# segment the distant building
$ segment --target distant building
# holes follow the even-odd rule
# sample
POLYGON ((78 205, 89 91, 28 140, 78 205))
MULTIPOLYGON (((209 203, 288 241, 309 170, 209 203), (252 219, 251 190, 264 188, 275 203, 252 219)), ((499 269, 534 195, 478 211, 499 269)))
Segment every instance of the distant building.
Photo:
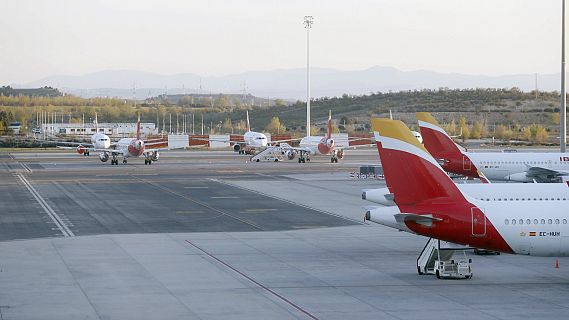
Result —
MULTIPOLYGON (((52 135, 54 134, 63 135, 91 135, 97 132, 94 124, 90 123, 80 124, 82 123, 50 123, 42 125, 42 132, 52 135)), ((99 132, 102 133, 113 136, 127 136, 136 134, 137 128, 137 123, 99 123, 99 132)), ((141 123, 140 126, 142 135, 153 135, 158 133, 155 123, 141 123)))
POLYGON ((19 134, 20 132, 21 127, 21 123, 19 122, 11 122, 7 128, 13 132, 15 134, 19 134))

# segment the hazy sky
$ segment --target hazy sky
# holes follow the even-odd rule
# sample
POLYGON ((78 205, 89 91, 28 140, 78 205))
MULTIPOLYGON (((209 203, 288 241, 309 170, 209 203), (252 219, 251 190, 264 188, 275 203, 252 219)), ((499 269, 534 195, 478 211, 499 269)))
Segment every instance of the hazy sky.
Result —
POLYGON ((311 33, 311 60, 313 66, 350 70, 363 69, 376 65, 391 66, 405 70, 429 69, 435 71, 494 75, 516 73, 553 73, 559 71, 561 0, 359 0, 355 1, 337 0, 206 0, 202 1, 180 0, 92 0, 80 1, 0 0, 0 84, 23 83, 56 74, 76 75, 109 69, 130 69, 168 74, 173 73, 194 73, 206 76, 232 74, 246 71, 304 67, 306 62, 306 32, 302 24, 303 15, 314 15, 315 23, 311 33))

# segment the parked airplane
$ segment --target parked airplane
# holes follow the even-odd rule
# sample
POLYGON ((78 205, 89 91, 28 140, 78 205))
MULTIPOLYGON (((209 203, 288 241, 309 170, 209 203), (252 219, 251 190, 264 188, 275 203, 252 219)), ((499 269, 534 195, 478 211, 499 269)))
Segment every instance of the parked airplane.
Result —
POLYGON ((244 133, 243 140, 242 142, 235 142, 233 147, 234 151, 240 154, 253 154, 260 149, 267 147, 268 140, 266 135, 262 133, 258 132, 251 131, 248 111, 246 111, 246 118, 247 132, 244 133))
POLYGON ((569 153, 558 153, 496 152, 484 152, 476 153, 468 152, 454 142, 431 114, 426 112, 418 112, 417 117, 425 147, 438 162, 445 171, 470 177, 479 178, 484 181, 490 180, 524 182, 556 182, 567 181, 569 174, 569 153))
POLYGON ((73 142, 58 142, 58 144, 76 145, 76 147, 57 146, 58 148, 65 149, 74 149, 77 153, 85 156, 89 156, 90 152, 96 149, 107 149, 111 147, 111 141, 109 137, 103 133, 99 132, 97 113, 95 113, 95 133, 90 137, 91 143, 89 144, 73 142))
POLYGON ((415 138, 402 122, 386 119, 372 119, 372 125, 388 188, 364 191, 362 197, 368 200, 379 200, 388 206, 372 207, 366 213, 364 219, 400 230, 461 245, 507 253, 540 256, 569 256, 569 227, 567 223, 569 210, 569 186, 565 184, 485 184, 455 185, 439 164, 415 138))
POLYGON ((285 143, 280 145, 280 147, 284 155, 290 160, 294 159, 298 153, 298 163, 304 163, 310 160, 310 155, 330 155, 332 163, 338 162, 338 160, 343 158, 344 154, 344 147, 338 147, 332 137, 332 125, 331 112, 330 110, 328 119, 327 132, 325 136, 307 136, 301 139, 298 147, 293 147, 285 143))
POLYGON ((145 158, 145 165, 151 165, 153 161, 158 161, 159 157, 159 151, 167 150, 171 150, 171 148, 157 148, 147 149, 144 142, 141 138, 140 127, 140 114, 138 117, 136 138, 123 138, 118 141, 115 149, 103 148, 93 150, 100 152, 99 157, 102 162, 107 162, 111 156, 111 165, 118 165, 118 157, 121 156, 123 157, 122 163, 127 163, 127 157, 139 157, 143 155, 145 158))
POLYGON ((251 131, 248 111, 246 111, 246 119, 247 131, 244 133, 242 141, 233 141, 230 139, 216 139, 211 137, 207 139, 197 138, 191 138, 196 140, 213 141, 225 143, 233 143, 233 150, 241 154, 249 154, 253 155, 258 151, 267 147, 268 145, 268 139, 266 135, 260 132, 251 131))

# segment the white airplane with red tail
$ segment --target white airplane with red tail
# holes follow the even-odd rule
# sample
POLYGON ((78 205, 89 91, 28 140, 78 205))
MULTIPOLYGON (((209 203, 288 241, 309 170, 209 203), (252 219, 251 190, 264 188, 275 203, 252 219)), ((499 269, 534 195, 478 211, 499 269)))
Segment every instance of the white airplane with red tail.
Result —
POLYGON ((429 112, 417 112, 417 117, 423 139, 424 145, 445 171, 466 176, 481 179, 484 183, 488 180, 522 182, 563 182, 569 179, 569 153, 539 152, 532 153, 526 152, 468 152, 456 144, 429 112))
POLYGON ((331 162, 334 163, 343 158, 344 154, 344 147, 338 147, 332 137, 332 124, 331 111, 329 111, 329 115, 327 127, 327 132, 325 136, 313 136, 309 135, 301 139, 298 147, 293 147, 285 143, 281 143, 280 147, 284 155, 290 160, 294 159, 298 153, 298 163, 310 161, 310 155, 327 155, 331 156, 331 162))
POLYGON ((365 215, 366 220, 404 231, 465 246, 507 253, 540 256, 569 256, 569 184, 471 184, 455 185, 439 164, 417 140, 403 122, 386 119, 372 119, 372 125, 385 177, 387 188, 382 189, 364 190, 362 198, 384 205, 370 208, 365 215))
POLYGON ((107 162, 111 157, 111 165, 118 165, 118 157, 121 156, 123 157, 122 163, 126 164, 129 157, 136 157, 144 156, 145 160, 145 165, 150 165, 154 161, 158 161, 159 157, 159 151, 171 150, 173 148, 146 148, 144 140, 141 139, 140 124, 140 114, 138 117, 136 138, 123 138, 118 141, 115 149, 93 149, 100 152, 99 157, 102 162, 107 162))

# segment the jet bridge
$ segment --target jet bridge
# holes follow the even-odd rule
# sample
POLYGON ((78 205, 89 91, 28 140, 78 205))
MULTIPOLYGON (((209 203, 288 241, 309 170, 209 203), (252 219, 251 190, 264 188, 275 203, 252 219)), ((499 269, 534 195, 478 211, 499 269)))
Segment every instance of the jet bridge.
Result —
POLYGON ((466 258, 465 250, 472 250, 473 248, 453 243, 430 238, 417 259, 417 270, 419 275, 429 274, 438 276, 436 278, 472 278, 471 265, 470 267, 471 260, 466 258), (453 258, 456 251, 462 251, 462 257, 453 258))

